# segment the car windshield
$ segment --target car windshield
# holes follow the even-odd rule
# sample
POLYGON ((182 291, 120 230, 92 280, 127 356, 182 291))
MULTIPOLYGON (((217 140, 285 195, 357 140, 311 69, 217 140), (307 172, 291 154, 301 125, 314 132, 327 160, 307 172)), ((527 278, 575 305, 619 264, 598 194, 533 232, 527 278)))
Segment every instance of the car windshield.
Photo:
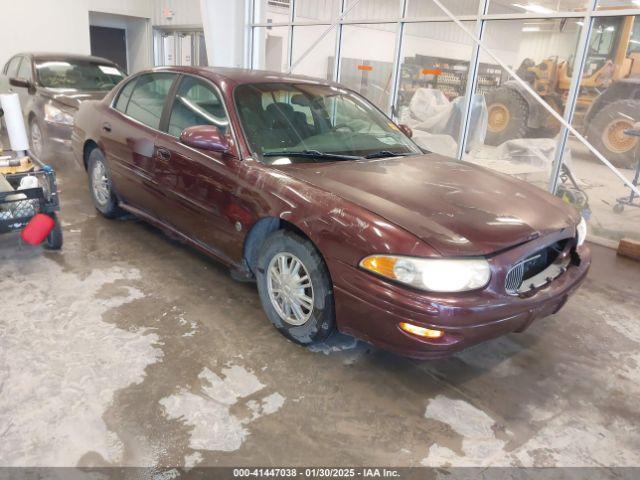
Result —
POLYGON ((418 154, 420 150, 392 121, 361 97, 338 87, 309 84, 275 83, 257 83, 238 86, 235 91, 235 99, 241 122, 252 151, 265 163, 281 164, 326 161, 355 160, 368 157, 373 158, 418 154))
POLYGON ((87 61, 82 61, 56 60, 36 61, 36 69, 39 83, 44 87, 56 89, 69 89, 85 91, 106 91, 111 89, 121 80, 126 76, 116 66, 87 61))

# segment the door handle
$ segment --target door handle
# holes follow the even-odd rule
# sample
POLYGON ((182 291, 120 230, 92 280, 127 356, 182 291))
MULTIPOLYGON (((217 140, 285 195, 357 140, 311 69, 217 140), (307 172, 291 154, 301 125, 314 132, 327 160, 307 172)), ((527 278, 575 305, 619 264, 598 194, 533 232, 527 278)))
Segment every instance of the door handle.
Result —
POLYGON ((159 160, 164 161, 166 162, 170 160, 171 156, 171 151, 163 147, 158 147, 156 150, 156 156, 159 160))
POLYGON ((106 122, 102 124, 102 130, 106 132, 111 132, 112 130, 112 128, 110 124, 106 122))

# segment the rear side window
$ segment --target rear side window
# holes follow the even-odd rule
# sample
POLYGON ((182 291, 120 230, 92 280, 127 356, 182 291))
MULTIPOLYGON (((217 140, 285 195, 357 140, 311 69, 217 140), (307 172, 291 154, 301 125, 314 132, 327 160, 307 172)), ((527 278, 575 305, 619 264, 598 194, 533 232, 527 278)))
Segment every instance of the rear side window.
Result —
POLYGON ((168 134, 178 137, 185 128, 198 125, 213 125, 219 128, 224 135, 228 127, 228 120, 222 102, 214 88, 205 82, 193 77, 185 77, 181 82, 176 94, 171 111, 168 129, 168 134))
POLYGON ((10 60, 7 66, 6 71, 6 75, 10 78, 16 78, 21 59, 21 57, 14 57, 14 58, 10 60))
POLYGON ((119 94, 118 98, 114 106, 118 110, 125 113, 133 90, 135 86, 137 79, 134 79, 126 84, 122 89, 119 94))
POLYGON ((161 72, 146 74, 139 77, 134 88, 126 108, 126 114, 131 117, 148 126, 155 129, 159 129, 164 105, 169 91, 175 78, 175 74, 161 72))
POLYGON ((17 78, 24 80, 32 81, 32 75, 31 62, 28 58, 24 57, 21 63, 17 74, 17 78))

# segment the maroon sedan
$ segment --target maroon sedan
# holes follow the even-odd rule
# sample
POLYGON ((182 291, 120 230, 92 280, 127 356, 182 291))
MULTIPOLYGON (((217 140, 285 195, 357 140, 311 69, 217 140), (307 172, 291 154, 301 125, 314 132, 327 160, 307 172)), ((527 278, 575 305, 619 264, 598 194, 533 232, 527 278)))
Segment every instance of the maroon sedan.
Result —
POLYGON ((339 85, 309 78, 256 71, 179 67, 142 72, 121 83, 102 101, 83 102, 77 115, 73 135, 73 148, 78 161, 87 169, 91 195, 98 211, 111 218, 126 210, 174 235, 229 266, 235 279, 256 280, 261 301, 268 318, 285 336, 303 345, 322 341, 337 329, 397 353, 418 358, 440 357, 504 333, 525 330, 534 319, 556 313, 586 276, 590 263, 585 222, 573 208, 538 188, 487 169, 424 152, 410 140, 405 127, 399 127, 361 96, 339 85))

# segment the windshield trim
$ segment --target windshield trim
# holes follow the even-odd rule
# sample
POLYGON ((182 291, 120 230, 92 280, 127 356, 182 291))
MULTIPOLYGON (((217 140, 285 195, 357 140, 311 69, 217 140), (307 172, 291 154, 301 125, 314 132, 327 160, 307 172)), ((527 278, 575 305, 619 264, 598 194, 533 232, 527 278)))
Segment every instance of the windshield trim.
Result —
MULTIPOLYGON (((298 81, 288 81, 284 80, 276 81, 253 81, 240 83, 234 86, 231 96, 233 101, 233 106, 244 141, 251 158, 263 165, 267 166, 271 166, 271 164, 264 162, 260 153, 255 151, 249 140, 245 130, 244 123, 240 115, 240 110, 238 105, 237 92, 238 88, 247 85, 275 85, 279 84, 290 85, 298 85, 319 86, 329 88, 335 88, 342 92, 355 96, 358 100, 363 102, 377 111, 386 119, 395 124, 393 120, 375 104, 367 99, 359 93, 343 85, 333 83, 317 82, 301 79, 298 81)), ((415 156, 424 153, 424 150, 413 140, 400 131, 400 132, 410 143, 416 150, 415 156)))

